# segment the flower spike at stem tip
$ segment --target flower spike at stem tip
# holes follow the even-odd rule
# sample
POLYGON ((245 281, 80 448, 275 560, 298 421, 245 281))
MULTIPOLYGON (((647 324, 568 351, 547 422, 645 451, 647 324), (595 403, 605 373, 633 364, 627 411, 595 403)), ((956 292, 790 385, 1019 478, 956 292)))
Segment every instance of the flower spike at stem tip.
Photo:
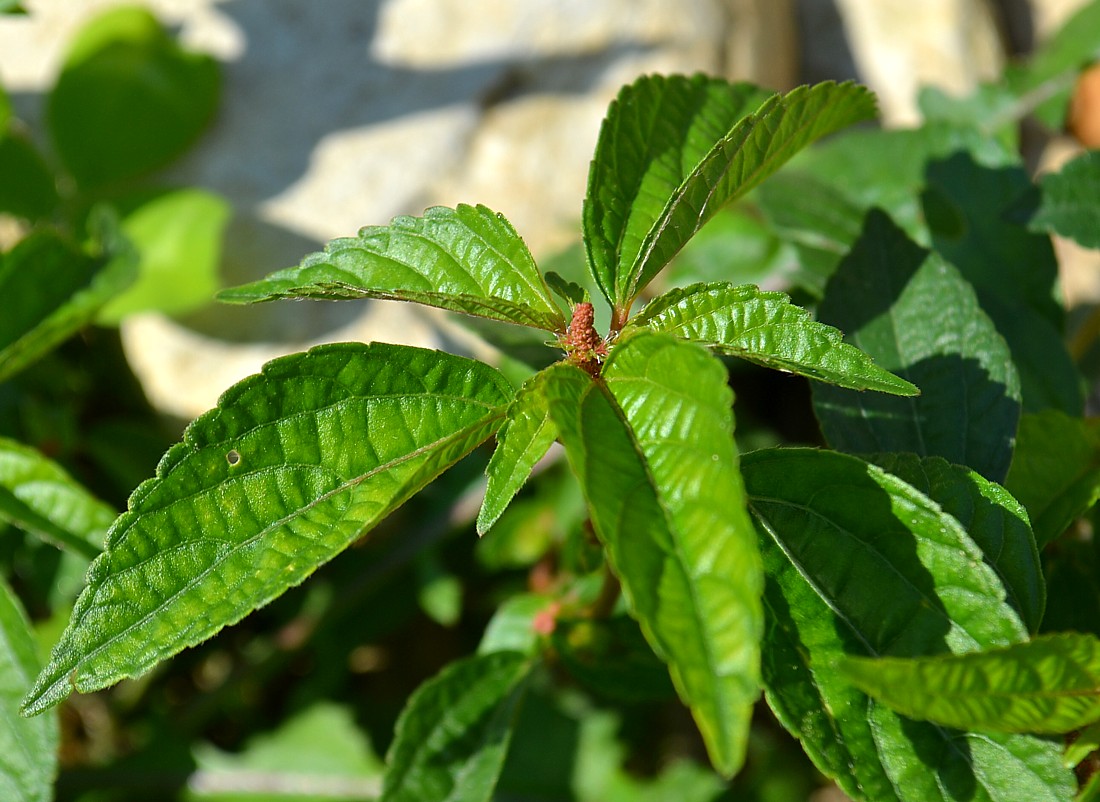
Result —
POLYGON ((559 337, 559 342, 569 360, 593 376, 598 375, 601 361, 608 355, 607 343, 596 331, 594 325, 594 311, 591 303, 581 302, 574 307, 571 321, 565 333, 559 337))

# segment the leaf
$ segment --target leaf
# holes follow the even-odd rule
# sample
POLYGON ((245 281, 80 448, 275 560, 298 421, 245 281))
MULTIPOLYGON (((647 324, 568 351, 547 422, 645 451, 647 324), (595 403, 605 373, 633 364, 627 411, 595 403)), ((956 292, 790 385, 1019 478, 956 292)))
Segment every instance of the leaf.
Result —
POLYGON ((667 668, 656 657, 639 630, 636 622, 625 615, 606 619, 558 619, 551 635, 555 653, 569 674, 604 698, 628 703, 670 699, 674 693, 667 668))
POLYGON ((814 406, 826 438, 833 447, 854 453, 911 452, 924 456, 940 456, 953 463, 966 465, 991 480, 1000 481, 1007 471, 1020 412, 1020 388, 1009 350, 981 309, 971 287, 944 260, 914 244, 881 211, 870 212, 861 237, 832 278, 818 313, 821 321, 847 331, 847 338, 884 368, 914 383, 923 393, 914 399, 856 393, 822 384, 814 385, 814 406))
POLYGON ((1039 548, 1043 547, 1057 538, 1079 517, 1086 513, 1100 498, 1100 420, 1070 417, 1056 410, 1049 410, 1036 414, 1026 414, 1021 417, 1015 454, 1004 484, 1028 511, 1039 548))
POLYGON ((808 143, 845 126, 874 116, 874 98, 865 88, 850 84, 825 83, 766 98, 760 90, 748 84, 731 84, 697 75, 691 78, 647 76, 624 88, 611 105, 602 127, 590 173, 582 221, 590 266, 602 292, 623 319, 633 299, 703 224, 728 202, 752 188, 808 143))
MULTIPOLYGON (((9 97, 2 84, 0 84, 0 134, 4 134, 7 131, 9 122, 12 117, 12 111, 9 97)), ((2 4, 8 0, 0 0, 0 10, 4 9, 2 4)))
POLYGON ((985 562, 996 572, 1006 591, 1006 600, 1020 616, 1030 633, 1037 632, 1043 616, 1046 593, 1041 563, 1026 511, 1005 489, 965 467, 951 464, 938 457, 922 458, 912 454, 872 455, 870 461, 896 476, 940 505, 942 510, 959 522, 983 553, 985 562))
POLYGON ((1085 248, 1100 248, 1100 212, 1096 200, 1100 195, 1100 151, 1086 151, 1068 162, 1059 171, 1044 175, 1040 182, 1042 196, 1040 205, 1029 224, 1030 230, 1050 232, 1072 239, 1085 248))
POLYGON ((0 173, 3 177, 0 187, 0 210, 31 221, 46 218, 56 207, 59 201, 54 175, 31 141, 16 131, 3 132, 3 123, 0 121, 0 173))
POLYGON ((13 802, 48 802, 53 799, 53 788, 58 762, 59 733, 57 717, 53 714, 32 721, 19 715, 19 701, 27 689, 38 667, 35 641, 27 619, 16 598, 5 582, 0 581, 0 793, 3 799, 13 802))
POLYGON ((719 353, 740 357, 765 366, 858 390, 871 389, 899 395, 915 395, 920 393, 916 387, 878 367, 866 354, 843 342, 840 331, 812 320, 804 309, 791 303, 787 295, 780 292, 765 292, 752 285, 733 286, 722 281, 674 289, 650 302, 630 323, 630 327, 647 328, 672 334, 710 347, 719 353))
POLYGON ((465 802, 489 801, 502 768, 525 678, 532 669, 527 657, 515 652, 492 652, 455 662, 422 686, 411 696, 396 726, 394 741, 387 756, 387 770, 380 802, 422 802, 426 800, 461 800, 465 802))
POLYGON ((590 298, 587 290, 579 284, 568 280, 555 271, 546 271, 545 280, 548 288, 571 307, 581 303, 590 303, 590 298))
POLYGON ((695 717, 715 768, 727 777, 735 773, 743 760, 753 702, 758 694, 759 574, 754 535, 742 505, 742 489, 733 439, 732 400, 722 363, 698 347, 658 334, 642 332, 617 342, 598 381, 572 365, 562 363, 547 370, 545 386, 553 418, 589 506, 593 524, 631 609, 651 647, 667 662, 676 689, 695 717))
POLYGON ((1100 720, 1100 641, 1090 635, 1059 633, 998 649, 967 654, 921 658, 877 658, 843 657, 837 665, 843 675, 863 691, 906 716, 961 729, 1026 733, 1063 734, 1100 720))
POLYGON ((210 303, 219 285, 218 273, 223 235, 231 213, 229 204, 221 197, 200 189, 184 189, 165 193, 139 206, 124 217, 121 223, 122 232, 133 244, 139 255, 137 281, 103 308, 96 319, 102 324, 115 325, 124 317, 135 312, 153 310, 171 314, 179 314, 210 303))
POLYGON ((107 536, 106 549, 89 570, 88 586, 77 602, 70 623, 25 704, 27 714, 39 713, 75 689, 84 693, 142 673, 159 661, 207 638, 306 578, 491 434, 499 424, 512 392, 501 375, 487 365, 438 352, 378 343, 325 346, 270 362, 262 372, 225 392, 217 407, 191 424, 183 440, 164 455, 155 478, 140 485, 107 536))
POLYGON ((1064 765, 1071 768, 1078 765, 1093 752, 1100 750, 1100 722, 1090 725, 1082 730, 1066 748, 1064 765))
POLYGON ((332 240, 323 252, 307 256, 299 266, 281 270, 257 282, 220 292, 219 299, 231 303, 251 303, 286 298, 348 299, 371 298, 411 301, 454 311, 556 332, 565 330, 566 321, 553 300, 524 242, 504 217, 483 206, 460 205, 455 209, 432 207, 420 218, 397 216, 388 227, 365 227, 355 237, 332 240))
POLYGON ((100 501, 74 480, 59 466, 32 448, 5 438, 0 438, 0 520, 6 520, 54 544, 90 559, 99 554, 106 531, 116 516, 115 511, 108 505, 100 501))
POLYGON ((477 520, 477 530, 480 537, 488 532, 529 477, 535 465, 546 453, 557 437, 557 429, 552 420, 545 392, 545 373, 538 373, 525 383, 516 395, 506 414, 505 420, 497 434, 498 445, 486 469, 488 480, 485 496, 477 520))
POLYGON ((119 7, 93 18, 70 43, 65 63, 47 103, 48 126, 58 155, 77 181, 86 188, 101 187, 160 168, 181 154, 198 136, 213 117, 219 98, 219 70, 215 58, 181 49, 147 10, 136 7, 119 7))
POLYGON ((798 738, 815 764, 856 800, 923 802, 934 799, 1017 801, 1017 791, 1038 776, 1042 791, 1027 799, 1062 800, 1072 780, 1059 766, 1058 750, 1050 743, 1020 736, 978 737, 916 722, 903 722, 842 679, 831 667, 841 655, 916 656, 1003 646, 1026 639, 1026 629, 1005 601, 1004 590, 993 571, 982 562, 982 553, 955 519, 900 479, 849 455, 813 449, 771 449, 744 455, 742 471, 760 536, 767 582, 764 597, 767 624, 763 668, 767 700, 784 726, 798 738), (911 770, 937 786, 934 793, 901 778, 911 770))
POLYGON ((99 308, 132 280, 134 271, 133 254, 125 249, 116 250, 111 258, 95 259, 76 249, 59 235, 46 228, 31 233, 15 246, 0 263, 0 297, 5 298, 5 312, 0 318, 0 380, 7 378, 24 368, 58 345, 91 320, 99 308))

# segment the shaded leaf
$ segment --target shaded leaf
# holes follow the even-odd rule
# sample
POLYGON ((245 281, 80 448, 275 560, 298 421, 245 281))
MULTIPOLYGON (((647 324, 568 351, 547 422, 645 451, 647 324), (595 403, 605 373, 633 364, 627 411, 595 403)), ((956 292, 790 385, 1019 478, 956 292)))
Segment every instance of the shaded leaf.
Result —
POLYGON ((497 447, 486 469, 488 480, 485 496, 476 523, 478 534, 483 536, 494 524, 519 490, 526 482, 536 464, 546 453, 557 437, 557 429, 552 420, 544 387, 545 373, 538 373, 523 385, 508 408, 504 422, 497 434, 497 447))
POLYGON ((674 692, 666 666, 658 660, 638 629, 637 622, 625 616, 617 616, 605 620, 581 619, 558 619, 551 638, 556 654, 571 675, 597 694, 609 699, 630 702, 670 699, 674 692))
POLYGON ((1049 410, 1036 414, 1022 415, 1018 429, 1016 451, 1004 485, 1028 510, 1038 545, 1042 548, 1063 533, 1073 521, 1088 511, 1100 498, 1100 420, 1070 417, 1056 410, 1049 410))
POLYGON ((536 654, 540 643, 540 635, 535 626, 535 620, 550 609, 554 601, 549 597, 541 594, 519 593, 509 597, 497 607, 484 632, 477 651, 481 654, 504 651, 517 652, 532 656, 536 654))
POLYGON ((834 274, 818 312, 821 321, 846 331, 848 340, 872 357, 880 366, 914 383, 923 393, 914 399, 855 393, 823 384, 814 385, 814 406, 827 440, 836 448, 854 453, 911 452, 969 466, 994 482, 1002 479, 1007 471, 1020 412, 1020 388, 1008 348, 980 307, 971 287, 940 257, 917 246, 880 211, 869 213, 862 236, 834 274))
POLYGON ((813 321, 805 310, 791 303, 788 295, 778 292, 765 292, 752 285, 737 286, 717 282, 674 289, 650 302, 630 323, 630 327, 647 328, 672 334, 710 347, 719 353, 737 356, 762 365, 857 390, 871 389, 899 395, 917 395, 916 387, 880 368, 865 354, 843 341, 843 334, 836 329, 813 321))
POLYGON ((1004 599, 1004 589, 960 524, 905 482, 851 456, 814 449, 775 449, 744 455, 742 470, 759 531, 767 581, 765 590, 766 628, 763 669, 767 700, 785 727, 800 739, 811 760, 856 800, 927 802, 932 799, 1016 801, 1019 787, 1040 789, 1027 799, 1064 800, 1073 778, 1059 766, 1058 749, 1051 743, 1023 736, 977 736, 901 719, 850 685, 831 667, 841 655, 910 656, 971 651, 1023 641, 1027 631, 1004 599))
POLYGON ((19 714, 19 703, 39 667, 34 638, 25 615, 16 598, 5 582, 0 581, 0 797, 11 802, 48 802, 53 799, 53 788, 57 767, 57 755, 59 744, 58 720, 55 714, 28 721, 19 714))
POLYGON ((651 646, 667 663, 677 690, 694 715, 716 769, 728 776, 736 772, 743 759, 752 705, 758 693, 759 574, 754 535, 746 515, 733 440, 732 399, 722 364, 697 346, 644 331, 617 343, 598 381, 572 365, 560 364, 547 370, 546 390, 555 424, 586 497, 594 524, 633 613, 651 646))
POLYGON ((571 307, 581 303, 590 303, 591 301, 587 290, 579 284, 568 280, 555 271, 548 271, 545 275, 546 284, 554 293, 571 307))
POLYGON ((1060 171, 1044 175, 1041 180, 1042 200, 1030 223, 1030 229, 1049 232, 1072 239, 1087 248, 1100 248, 1100 207, 1096 201, 1100 196, 1100 151, 1088 151, 1067 162, 1060 171))
POLYGON ((116 512, 108 505, 97 499, 56 464, 32 448, 5 438, 0 438, 0 520, 6 520, 58 546, 90 559, 98 555, 107 529, 116 517, 116 512))
POLYGON ((467 658, 451 664, 437 676, 420 687, 410 698, 396 726, 394 740, 387 757, 387 768, 380 802, 418 802, 449 799, 476 802, 490 800, 504 761, 525 679, 531 668, 528 658, 520 653, 499 651, 467 658))
POLYGON ((460 205, 455 209, 432 207, 421 218, 398 216, 386 227, 371 226, 361 229, 357 236, 332 240, 323 252, 307 256, 299 266, 275 272, 263 280, 220 292, 219 300, 235 303, 251 303, 286 298, 348 299, 371 298, 411 301, 454 311, 557 332, 565 329, 566 323, 523 241, 504 217, 483 206, 460 205))
POLYGON ((217 407, 191 424, 183 440, 164 455, 155 478, 140 485, 107 536, 106 550, 89 569, 88 584, 49 663, 25 702, 29 714, 61 701, 71 690, 90 691, 142 673, 159 661, 205 639, 300 582, 495 431, 513 392, 497 371, 478 362, 433 351, 375 343, 325 346, 270 362, 262 372, 226 391, 217 407))
POLYGON ((0 183, 0 211, 30 220, 37 220, 47 217, 57 206, 59 199, 55 183, 55 178, 45 161, 29 139, 14 131, 4 132, 0 121, 0 175, 3 179, 0 183))
POLYGON ((919 658, 876 658, 844 657, 837 662, 840 672, 861 690, 906 716, 961 729, 1026 733, 1062 734, 1100 720, 1100 641, 1090 635, 1063 632, 1002 648, 967 654, 919 658))

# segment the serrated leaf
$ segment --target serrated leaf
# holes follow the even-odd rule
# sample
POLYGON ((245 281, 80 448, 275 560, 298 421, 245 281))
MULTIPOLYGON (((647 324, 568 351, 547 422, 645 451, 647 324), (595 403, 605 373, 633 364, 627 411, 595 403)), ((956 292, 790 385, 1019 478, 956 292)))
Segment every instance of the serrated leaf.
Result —
POLYGON ((1100 248, 1100 207, 1096 201, 1100 196, 1100 151, 1087 151, 1068 162, 1059 171, 1044 175, 1040 182, 1042 197, 1040 205, 1030 222, 1030 228, 1034 231, 1052 232, 1071 239, 1088 248, 1100 248))
POLYGON ((1005 489, 963 466, 953 465, 938 457, 922 458, 912 454, 872 455, 871 461, 904 481, 940 505, 943 511, 958 521, 983 553, 985 561, 997 574, 1005 588, 1007 601, 1019 615, 1030 632, 1036 632, 1043 617, 1046 595, 1045 582, 1034 536, 1025 509, 1005 489))
POLYGON ((0 438, 0 520, 6 520, 54 544, 90 559, 98 555, 107 529, 116 517, 116 512, 108 505, 97 499, 71 477, 58 465, 45 457, 34 449, 6 438, 0 438))
POLYGON ((1028 510, 1037 543, 1041 548, 1061 535, 1073 521, 1089 510, 1100 498, 1100 420, 1070 417, 1056 410, 1049 410, 1033 415, 1022 415, 1018 431, 1016 451, 1004 485, 1028 510))
POLYGON ((330 345, 273 361, 262 372, 226 391, 216 408, 195 421, 159 464, 156 476, 135 490, 127 511, 111 526, 104 553, 94 562, 67 629, 25 704, 29 715, 56 703, 74 689, 86 692, 144 672, 155 663, 205 639, 301 581, 367 531, 426 484, 493 433, 513 392, 500 373, 482 363, 433 351, 378 343, 330 345))
POLYGON ((372 226, 361 229, 356 237, 333 239, 322 252, 309 255, 296 267, 275 272, 265 279, 221 292, 218 299, 232 303, 252 303, 287 298, 347 299, 370 298, 410 301, 472 315, 553 331, 564 331, 566 323, 522 239, 503 216, 483 206, 460 205, 456 208, 436 207, 427 209, 423 217, 400 216, 393 219, 388 227, 372 226))
POLYGON ((842 657, 837 664, 842 674, 864 692, 906 716, 960 729, 1024 733, 1063 734, 1100 720, 1100 641, 1091 635, 1060 633, 997 649, 966 654, 920 658, 878 658, 842 657))
POLYGON ((488 480, 485 496, 476 523, 478 535, 484 535, 491 528, 526 481, 536 464, 547 452, 557 437, 557 429, 552 420, 544 387, 545 373, 538 373, 526 382, 516 395, 506 414, 505 420, 497 434, 497 446, 486 469, 488 480))
POLYGON ((709 218, 725 204, 752 188, 808 143, 845 126, 874 116, 874 96, 854 84, 825 83, 765 99, 761 91, 747 84, 728 84, 717 79, 647 76, 624 88, 609 109, 602 128, 589 177, 583 220, 590 267, 607 300, 623 315, 641 290, 709 218))
POLYGON ((4 297, 5 309, 0 319, 0 380, 10 377, 65 340, 82 326, 90 322, 99 308, 129 283, 134 278, 134 259, 131 250, 117 250, 110 259, 95 259, 72 246, 58 234, 44 229, 30 234, 5 255, 0 265, 0 297, 4 297))
POLYGON ((867 355, 843 341, 843 334, 836 329, 813 321, 805 310, 791 303, 787 295, 780 292, 765 292, 752 285, 734 286, 720 281, 674 289, 650 302, 630 323, 629 327, 645 328, 668 333, 705 345, 720 353, 740 357, 761 365, 858 390, 870 389, 900 395, 918 395, 917 387, 877 366, 867 355))
POLYGON ((767 699, 783 725, 799 738, 813 762, 855 800, 925 802, 932 799, 1017 801, 1017 787, 1034 788, 1036 776, 1041 790, 1027 799, 1064 800, 1073 779, 1059 765, 1057 748, 1048 742, 1021 736, 972 736, 913 721, 902 721, 847 683, 830 667, 841 655, 914 656, 1003 646, 1026 639, 1026 629, 1005 601, 1004 589, 958 522, 913 488, 876 467, 837 452, 806 449, 774 449, 745 455, 741 468, 760 535, 767 582, 764 596, 767 624, 763 665, 767 699), (920 784, 902 779, 910 771, 921 775, 920 784), (939 786, 930 796, 925 785, 939 786))
POLYGON ((387 756, 387 768, 380 802, 422 802, 426 800, 452 800, 466 802, 489 801, 502 768, 525 678, 532 668, 527 656, 514 652, 498 651, 472 657, 453 663, 418 689, 410 698, 396 726, 394 741, 387 756))
POLYGON ((555 271, 547 271, 545 275, 546 284, 554 293, 571 307, 581 303, 590 303, 590 298, 587 290, 579 284, 568 280, 555 271))
POLYGON ((896 398, 874 394, 860 394, 823 384, 814 385, 814 406, 827 440, 836 448, 854 453, 911 452, 926 456, 940 456, 953 463, 967 465, 990 480, 1001 481, 1008 469, 1020 410, 1020 388, 1009 350, 980 306, 973 290, 956 270, 936 255, 917 246, 881 212, 871 211, 860 238, 832 278, 818 313, 821 321, 845 330, 849 341, 874 358, 878 364, 917 385, 923 394, 914 398, 896 398))
POLYGON ((692 710, 716 769, 727 776, 736 772, 743 760, 752 705, 758 694, 759 572, 754 535, 742 505, 743 494, 733 440, 732 399, 722 364, 699 347, 663 335, 641 332, 616 344, 598 381, 568 363, 547 369, 546 391, 562 442, 588 502, 592 520, 632 611, 652 647, 667 663, 679 695, 692 710))
POLYGON ((12 802, 50 802, 53 798, 53 788, 58 762, 59 731, 57 717, 53 714, 29 721, 19 714, 19 703, 39 667, 35 642, 29 623, 16 598, 4 581, 0 581, 0 796, 12 802))

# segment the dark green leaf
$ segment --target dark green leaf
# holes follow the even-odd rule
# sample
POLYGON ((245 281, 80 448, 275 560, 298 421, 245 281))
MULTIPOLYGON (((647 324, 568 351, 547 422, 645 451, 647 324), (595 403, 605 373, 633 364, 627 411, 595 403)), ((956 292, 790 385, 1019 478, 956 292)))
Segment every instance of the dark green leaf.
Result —
POLYGON ((555 271, 546 271, 545 280, 548 287, 571 307, 579 303, 590 302, 590 298, 587 290, 579 284, 567 280, 555 271))
POLYGON ((1100 151, 1088 151, 1069 161, 1060 171, 1043 176, 1041 180, 1042 201, 1030 223, 1031 230, 1052 232, 1071 239, 1088 248, 1100 248, 1100 180, 1100 151))
POLYGON ((919 398, 899 398, 854 392, 822 384, 814 385, 814 405, 826 438, 834 447, 851 452, 911 452, 969 466, 993 481, 1002 480, 1008 467, 1020 410, 1020 388, 1008 348, 980 307, 973 291, 957 271, 936 255, 917 246, 880 211, 869 213, 862 236, 831 279, 819 312, 820 320, 846 331, 849 341, 871 356, 881 366, 905 378, 921 389, 919 398))
POLYGON ((1073 521, 1089 510, 1100 498, 1100 420, 1073 418, 1053 409, 1021 417, 1015 454, 1004 486, 1019 500, 1028 511, 1038 545, 1042 548, 1063 533, 1073 521))
POLYGON ((59 742, 58 722, 55 714, 28 721, 19 714, 19 703, 39 667, 34 638, 27 619, 14 595, 5 582, 0 581, 0 785, 6 802, 48 802, 52 800, 59 742))
POLYGON ((89 188, 131 178, 169 163, 190 145, 212 118, 218 103, 220 75, 215 59, 181 49, 147 10, 127 5, 110 10, 90 21, 71 42, 63 69, 48 100, 47 111, 50 130, 58 155, 79 183, 89 188))
POLYGON ((0 0, 0 14, 21 15, 27 14, 26 10, 19 0, 0 0))
POLYGON ((250 303, 285 298, 353 299, 374 298, 411 301, 463 313, 557 332, 565 330, 566 323, 523 241, 504 217, 483 206, 460 205, 455 209, 432 207, 420 218, 404 216, 395 218, 388 227, 365 227, 355 237, 333 240, 323 252, 307 256, 299 266, 279 271, 260 281, 221 292, 218 299, 233 303, 250 303))
POLYGON ((495 431, 513 392, 497 371, 478 362, 433 351, 376 343, 325 346, 270 362, 262 372, 227 391, 216 408, 191 424, 183 440, 163 457, 155 478, 141 484, 108 535, 105 552, 94 562, 67 629, 26 703, 29 714, 62 700, 71 690, 90 691, 142 673, 159 661, 205 639, 300 582, 495 431))
POLYGON ((419 802, 450 799, 465 802, 488 802, 502 768, 525 678, 532 668, 528 658, 516 652, 493 652, 457 661, 419 688, 410 698, 396 726, 394 741, 387 756, 387 770, 380 802, 419 802))
POLYGON ((121 250, 108 260, 93 258, 73 247, 57 234, 47 230, 40 230, 27 236, 0 263, 0 297, 4 298, 4 314, 0 316, 0 379, 13 375, 56 346, 93 319, 99 308, 133 279, 134 263, 132 251, 121 250))
POLYGON ((937 457, 920 458, 912 454, 875 455, 871 461, 904 481, 940 505, 943 511, 957 520, 982 551, 986 562, 997 574, 1005 588, 1008 602, 1017 612, 1030 632, 1037 632, 1044 611, 1046 592, 1039 556, 1026 511, 1006 490, 964 467, 951 464, 937 457))
POLYGON ((745 512, 732 429, 731 396, 722 364, 699 347, 663 335, 641 332, 616 344, 598 381, 568 363, 549 368, 545 387, 553 417, 589 505, 593 522, 631 608, 652 648, 666 661, 679 695, 692 710, 716 769, 728 776, 736 772, 743 760, 752 705, 758 693, 759 574, 754 535, 745 512))
POLYGON ((488 480, 485 497, 477 519, 477 532, 482 536, 491 528, 526 481, 535 465, 545 454, 557 437, 557 429, 552 420, 544 387, 545 373, 538 373, 524 384, 509 407, 505 421, 497 434, 498 445, 486 469, 488 480))
POLYGON ((844 657, 837 663, 841 673, 863 691, 906 716, 956 728, 982 731, 1063 734, 1100 720, 1100 642, 1093 636, 1064 632, 993 650, 966 654, 920 658, 875 658, 844 657))
POLYGON ((571 675, 605 698, 629 702, 670 699, 674 692, 667 669, 656 657, 639 630, 636 622, 624 615, 604 620, 580 619, 557 620, 552 636, 555 652, 571 675))
POLYGON ((674 289, 650 302, 630 323, 630 327, 647 328, 672 334, 707 346, 722 354, 737 356, 762 365, 857 390, 869 389, 900 395, 917 395, 917 388, 877 366, 867 355, 843 341, 843 334, 834 328, 812 321, 805 310, 791 303, 788 296, 779 292, 764 292, 752 285, 735 286, 716 282, 674 289))
MULTIPOLYGON (((3 86, 4 85, 0 85, 0 135, 4 134, 7 130, 9 122, 12 116, 12 112, 10 100, 3 86)), ((0 0, 0 9, 4 8, 2 4, 7 0, 0 0)))
POLYGON ((3 179, 0 183, 0 211, 30 220, 37 220, 47 217, 59 203, 54 176, 41 156, 30 141, 16 132, 11 131, 4 133, 0 122, 0 175, 3 179))
POLYGON ((1027 799, 1063 800, 1071 778, 1059 767, 1057 750, 1049 743, 1019 736, 977 737, 916 722, 903 722, 845 682, 831 666, 841 655, 916 656, 1003 646, 1026 639, 1026 629, 1005 601, 1005 592, 993 571, 983 563, 980 550, 955 519, 903 481, 857 459, 834 452, 808 449, 778 449, 747 454, 741 466, 760 535, 767 581, 764 597, 767 623, 764 654, 764 679, 770 705, 818 766, 856 800, 923 802, 934 799, 1018 801, 1017 788, 1038 786, 1042 791, 1027 799), (933 794, 902 777, 913 771, 941 787, 933 794))
POLYGON ((98 556, 106 531, 117 515, 113 509, 93 496, 57 465, 32 448, 0 437, 0 520, 6 520, 46 540, 90 559, 98 556))

